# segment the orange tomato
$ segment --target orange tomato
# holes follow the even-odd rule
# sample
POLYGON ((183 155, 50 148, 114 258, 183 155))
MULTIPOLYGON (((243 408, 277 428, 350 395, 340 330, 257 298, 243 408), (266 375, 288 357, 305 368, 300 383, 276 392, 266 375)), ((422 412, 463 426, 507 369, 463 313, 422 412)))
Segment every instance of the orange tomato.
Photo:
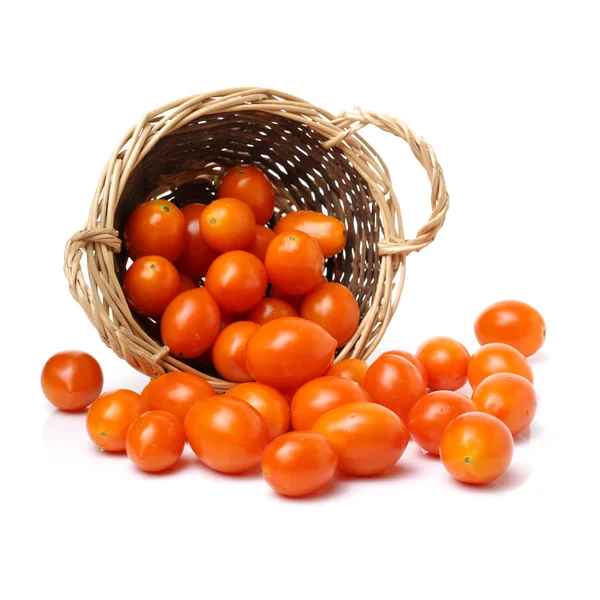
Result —
POLYGON ((322 435, 310 432, 291 432, 280 436, 269 444, 264 451, 261 463, 264 478, 271 488, 281 495, 293 497, 305 496, 314 492, 321 488, 334 476, 338 461, 337 455, 328 440, 322 435))
POLYGON ((387 408, 371 402, 358 402, 340 406, 321 416, 313 427, 313 431, 324 435, 332 445, 339 458, 339 469, 350 475, 366 476, 379 474, 394 465, 403 454, 409 440, 409 432, 399 417, 387 408))
POLYGON ((426 341, 417 349, 416 356, 427 372, 427 385, 432 391, 443 390, 454 391, 462 387, 467 382, 467 370, 470 356, 465 347, 454 339, 446 337, 436 337, 426 341))
POLYGON ((366 361, 351 358, 343 360, 333 365, 326 373, 326 375, 340 377, 354 381, 362 386, 364 384, 364 380, 368 367, 366 361))
POLYGON ((533 383, 533 373, 531 368, 524 356, 517 350, 511 346, 500 343, 492 343, 481 347, 471 357, 468 364, 468 379, 474 391, 487 376, 497 373, 513 373, 524 377, 533 383))
POLYGON ((182 425, 178 419, 168 412, 151 410, 138 417, 130 426, 126 435, 126 451, 128 456, 137 467, 148 472, 159 472, 167 469, 175 464, 181 456, 185 445, 185 437, 182 425))
POLYGON ((426 387, 428 383, 428 377, 427 372, 423 364, 415 355, 406 351, 400 350, 392 350, 383 353, 382 356, 387 355, 393 355, 398 356, 404 358, 413 364, 419 371, 423 379, 426 387))
POLYGON ((89 408, 86 418, 86 426, 88 434, 94 444, 106 451, 123 451, 126 447, 126 433, 132 423, 149 408, 140 395, 130 390, 122 389, 105 393, 98 397, 89 408))
POLYGON ((212 361, 215 368, 220 375, 225 379, 232 382, 248 382, 254 379, 247 370, 246 365, 246 349, 249 338, 260 328, 259 324, 248 321, 238 321, 227 326, 222 330, 214 344, 212 350, 212 361))
POLYGON ((124 230, 124 238, 126 251, 133 260, 144 256, 157 255, 163 257, 174 263, 184 249, 186 225, 185 218, 180 209, 172 203, 164 200, 153 200, 139 205, 132 213, 126 223, 124 230))
POLYGON ((509 466, 512 459, 514 445, 512 435, 504 423, 495 417, 482 412, 470 412, 461 415, 451 421, 442 434, 440 445, 440 455, 443 465, 454 478, 465 483, 476 484, 483 484, 494 480, 504 473, 509 466))
POLYGON ((293 307, 299 315, 304 297, 304 295, 291 295, 285 294, 276 288, 276 286, 271 285, 269 296, 271 298, 282 300, 293 307))
POLYGON ((184 421, 185 435, 193 451, 204 464, 217 471, 225 473, 240 473, 258 464, 262 453, 269 440, 267 427, 262 417, 250 404, 232 396, 216 396, 195 403, 188 412, 184 421))
POLYGON ((179 273, 179 293, 192 289, 196 289, 198 286, 195 281, 185 274, 179 273))
POLYGON ((252 321, 261 325, 273 320, 284 317, 299 317, 299 314, 293 306, 284 300, 269 297, 261 300, 248 312, 247 316, 248 320, 252 321))
POLYGON ((536 393, 532 384, 522 376, 510 373, 496 373, 483 380, 477 387, 473 395, 473 401, 479 409, 500 419, 508 427, 512 434, 516 435, 528 427, 535 417, 537 406, 537 400, 536 393))
POLYGON ((275 237, 274 231, 267 227, 262 225, 255 225, 255 237, 246 250, 258 258, 264 263, 268 246, 275 237))
POLYGON ((206 207, 200 216, 200 229, 202 237, 209 246, 219 252, 226 252, 234 250, 244 250, 255 238, 255 219, 252 211, 243 201, 232 198, 223 198, 214 201, 206 207))
POLYGON ((53 355, 45 364, 42 370, 41 379, 42 392, 51 404, 63 411, 73 411, 82 409, 92 403, 101 393, 103 385, 103 374, 99 363, 89 354, 77 351, 65 351, 53 355))
POLYGON ((526 357, 532 355, 542 347, 546 336, 546 326, 544 320, 538 311, 524 302, 509 300, 495 303, 483 311, 478 317, 475 323, 475 332, 477 339, 481 345, 497 342, 507 344, 515 348, 526 357))

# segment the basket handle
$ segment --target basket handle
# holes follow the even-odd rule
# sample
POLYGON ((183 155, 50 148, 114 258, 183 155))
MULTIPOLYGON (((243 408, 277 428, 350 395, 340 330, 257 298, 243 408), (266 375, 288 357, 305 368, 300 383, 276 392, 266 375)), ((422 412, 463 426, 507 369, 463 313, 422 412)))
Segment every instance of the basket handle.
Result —
POLYGON ((416 238, 405 240, 392 238, 382 240, 379 244, 379 255, 407 255, 412 252, 417 252, 431 243, 435 238, 444 221, 449 205, 449 200, 443 172, 432 147, 422 138, 414 133, 402 122, 392 116, 356 107, 353 111, 343 111, 333 122, 344 130, 322 144, 326 149, 336 145, 357 132, 367 125, 371 124, 406 141, 415 157, 426 171, 432 187, 431 198, 432 212, 427 222, 417 233, 416 238))

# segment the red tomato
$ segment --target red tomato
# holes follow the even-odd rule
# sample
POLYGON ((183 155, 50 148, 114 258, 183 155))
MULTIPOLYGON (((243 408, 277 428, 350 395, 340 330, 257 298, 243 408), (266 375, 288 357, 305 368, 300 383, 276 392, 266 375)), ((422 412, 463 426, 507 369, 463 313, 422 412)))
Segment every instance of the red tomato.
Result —
POLYGON ((201 235, 208 245, 219 252, 226 252, 234 250, 244 250, 255 238, 255 220, 251 209, 242 201, 232 198, 223 198, 210 203, 200 216, 201 235))
POLYGON ((275 286, 271 285, 269 296, 271 298, 282 300, 293 307, 299 315, 304 297, 304 295, 300 295, 296 296, 285 294, 276 288, 275 286))
POLYGON ((318 245, 309 235, 296 231, 278 234, 268 247, 265 263, 269 280, 279 291, 289 295, 301 295, 305 294, 318 285, 323 276, 324 262, 323 255, 318 245))
POLYGON ((311 430, 315 423, 322 415, 339 406, 355 402, 370 402, 371 398, 366 391, 357 383, 348 379, 332 376, 322 376, 306 383, 298 389, 292 399, 291 408, 292 425, 295 430, 311 430))
POLYGON ((178 358, 194 358, 198 357, 211 347, 217 337, 220 330, 221 318, 220 312, 216 302, 206 289, 198 288, 181 293, 175 297, 165 311, 161 320, 161 334, 164 344, 169 347, 171 355, 178 358))
POLYGON ((156 255, 161 256, 172 262, 178 258, 184 247, 186 225, 184 216, 179 208, 170 202, 162 200, 153 200, 139 205, 132 213, 126 223, 124 230, 124 238, 126 251, 133 260, 145 256, 156 255))
POLYGON ((89 354, 77 351, 65 351, 53 355, 44 365, 41 376, 41 384, 43 393, 51 404, 63 411, 73 411, 82 409, 92 403, 101 393, 103 385, 103 374, 99 363, 89 354))
POLYGON ((428 383, 428 377, 427 372, 424 366, 418 358, 413 354, 406 351, 400 350, 392 350, 392 351, 383 352, 382 356, 387 355, 393 355, 398 356, 404 358, 413 364, 419 371, 423 379, 426 387, 428 383))
POLYGON ((326 375, 340 377, 354 381, 362 386, 364 383, 364 379, 369 366, 365 361, 351 358, 343 360, 333 365, 326 373, 326 375))
POLYGON ((338 456, 340 470, 351 475, 366 476, 379 474, 395 464, 404 452, 409 440, 408 430, 398 416, 383 406, 369 402, 358 402, 340 406, 321 416, 313 427, 313 431, 324 435, 332 445, 338 456))
POLYGON ((107 451, 123 451, 126 447, 126 433, 132 423, 149 408, 140 395, 130 390, 122 389, 102 394, 96 399, 89 408, 86 418, 86 426, 89 437, 97 446, 107 451))
POLYGON ((320 325, 336 339, 338 346, 342 346, 354 335, 360 320, 360 311, 355 297, 346 287, 338 283, 327 282, 319 285, 308 293, 304 298, 301 310, 301 316, 320 325))
POLYGON ((151 410, 168 412, 174 416, 182 423, 188 411, 194 403, 208 397, 214 396, 215 392, 209 383, 197 375, 185 372, 172 372, 157 377, 149 382, 143 390, 141 396, 151 410))
POLYGON ((284 433, 289 429, 290 419, 290 408, 288 403, 284 396, 277 390, 269 386, 257 382, 239 383, 225 393, 248 403, 256 409, 263 418, 267 426, 270 441, 284 433))
POLYGON ((265 267, 255 255, 242 251, 231 251, 223 254, 216 259, 211 266, 206 276, 205 284, 206 288, 214 298, 222 311, 228 313, 240 313, 250 310, 265 296, 268 283, 265 267))
POLYGON ((225 327, 219 335, 212 348, 212 361, 215 368, 220 375, 225 379, 232 382, 248 382, 254 379, 247 370, 246 365, 246 348, 249 338, 261 327, 257 324, 249 321, 238 321, 225 327))
POLYGON ((170 302, 180 293, 180 280, 178 272, 169 261, 159 256, 146 256, 136 260, 126 272, 123 281, 123 292, 130 307, 141 315, 155 318, 161 316, 170 302))
POLYGON ((484 484, 496 479, 506 471, 512 459, 514 445, 512 435, 504 423, 495 417, 482 412, 468 412, 452 420, 443 432, 440 444, 440 455, 443 465, 454 478, 465 483, 476 484, 484 484))
POLYGON ((285 496, 296 497, 310 494, 321 488, 334 476, 338 461, 337 455, 328 440, 322 435, 310 432, 291 432, 280 436, 274 440, 265 448, 261 462, 264 479, 276 492, 285 496))
POLYGON ((258 258, 264 263, 268 246, 275 237, 274 231, 265 226, 260 225, 256 225, 255 230, 255 235, 254 239, 246 249, 249 252, 258 258))
POLYGON ((443 390, 454 391, 462 387, 467 382, 467 370, 470 356, 465 347, 457 341, 446 337, 437 337, 426 341, 419 347, 416 353, 416 357, 423 365, 427 372, 427 385, 432 391, 443 390))
POLYGON ((410 410, 416 401, 426 394, 427 390, 424 381, 416 367, 409 361, 401 357, 393 355, 381 355, 369 368, 365 376, 364 386, 374 402, 390 409, 406 422, 410 410))
POLYGON ((227 171, 218 189, 218 198, 230 197, 239 199, 248 205, 253 212, 257 223, 264 224, 268 222, 274 212, 275 201, 273 189, 269 180, 261 170, 253 166, 247 165, 239 165, 227 171))
POLYGON ((522 376, 510 373, 496 373, 483 380, 477 387, 473 395, 473 401, 479 409, 500 419, 508 427, 512 434, 516 435, 528 427, 535 417, 537 406, 537 400, 536 393, 532 384, 522 376))
POLYGON ((246 356, 246 364, 249 372, 258 381, 279 389, 290 389, 299 387, 308 381, 322 375, 331 366, 336 346, 336 340, 319 326, 309 321, 294 317, 286 317, 266 323, 251 337, 247 345, 246 356))
POLYGON ((209 246, 203 238, 201 233, 200 226, 201 214, 207 206, 197 203, 184 206, 181 210, 184 216, 186 223, 186 227, 185 240, 182 252, 175 265, 179 271, 195 280, 199 280, 206 275, 207 270, 214 259, 218 256, 218 252, 209 246))
POLYGON ((204 464, 217 471, 225 473, 240 473, 258 464, 264 448, 269 441, 267 425, 256 409, 246 402, 231 396, 215 396, 196 403, 188 412, 184 421, 185 435, 193 451, 204 464))
POLYGON ((507 344, 515 348, 526 357, 532 355, 542 347, 546 336, 546 324, 538 311, 526 303, 508 300, 491 305, 480 314, 475 323, 475 333, 478 340, 481 345, 497 342, 507 344))
POLYGON ((195 281, 192 280, 189 276, 179 273, 179 293, 192 289, 196 289, 198 286, 195 281))
POLYGON ((298 313, 294 307, 286 301, 275 298, 263 298, 249 311, 247 316, 248 320, 252 321, 261 325, 273 320, 284 317, 299 317, 298 313))
POLYGON ((525 357, 517 350, 511 346, 499 343, 492 343, 481 347, 474 353, 469 361, 468 368, 468 379, 474 391, 487 376, 497 373, 513 373, 524 377, 533 383, 533 372, 525 357))
POLYGON ((439 455, 439 446, 442 434, 447 425, 455 418, 464 413, 478 410, 476 404, 469 398, 459 393, 452 391, 435 391, 424 396, 415 403, 409 412, 407 424, 413 440, 425 451, 433 455, 439 455))
POLYGON ((181 456, 185 445, 185 437, 182 425, 178 419, 168 412, 151 410, 138 417, 130 426, 126 435, 126 451, 128 456, 137 467, 148 472, 159 472, 167 469, 175 464, 181 456))

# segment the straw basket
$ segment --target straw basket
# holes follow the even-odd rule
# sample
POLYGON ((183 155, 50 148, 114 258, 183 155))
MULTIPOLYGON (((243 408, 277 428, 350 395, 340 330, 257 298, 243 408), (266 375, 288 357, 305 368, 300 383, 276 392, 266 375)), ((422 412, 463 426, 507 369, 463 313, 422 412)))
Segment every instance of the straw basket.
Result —
POLYGON ((65 249, 65 271, 72 294, 99 332, 102 340, 136 369, 150 376, 180 370, 200 374, 219 391, 232 387, 199 361, 180 361, 169 354, 169 348, 162 345, 156 322, 131 313, 120 286, 128 258, 121 253, 123 226, 136 205, 157 197, 169 199, 181 206, 191 202, 210 203, 226 168, 243 163, 256 165, 268 175, 275 189, 276 202, 275 221, 290 210, 305 209, 321 211, 345 222, 348 232, 346 249, 326 262, 326 278, 344 284, 357 296, 362 320, 354 336, 338 353, 335 361, 350 357, 367 358, 379 343, 399 302, 404 281, 406 256, 429 245, 442 225, 449 205, 443 173, 432 147, 394 117, 357 108, 336 116, 294 96, 264 88, 239 88, 188 97, 159 108, 147 114, 122 137, 102 173, 85 227, 70 239, 65 249), (406 141, 431 182, 431 216, 414 238, 405 239, 400 208, 393 190, 388 169, 375 150, 357 132, 371 124, 406 141), (86 255, 88 281, 84 276, 80 259, 86 255))

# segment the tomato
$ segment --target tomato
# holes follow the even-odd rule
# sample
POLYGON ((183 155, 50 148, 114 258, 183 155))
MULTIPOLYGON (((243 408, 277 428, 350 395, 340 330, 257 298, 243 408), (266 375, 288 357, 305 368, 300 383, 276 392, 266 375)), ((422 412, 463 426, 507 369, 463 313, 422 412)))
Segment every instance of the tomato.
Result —
POLYGON ((387 355, 393 355, 398 356, 404 358, 413 364, 419 371, 423 379, 426 387, 428 383, 428 377, 427 372, 422 362, 413 354, 406 351, 400 350, 392 350, 383 353, 382 356, 387 355))
POLYGON ((198 286, 195 281, 185 274, 179 273, 179 293, 189 290, 198 288, 198 286))
POLYGON ((360 320, 360 313, 358 304, 353 294, 344 286, 338 283, 327 282, 319 285, 309 292, 305 297, 302 304, 301 313, 302 318, 308 319, 320 325, 336 339, 338 346, 342 346, 354 335, 360 320))
POLYGON ((442 434, 446 426, 455 418, 464 413, 478 410, 476 404, 469 398, 457 392, 444 390, 431 392, 420 399, 414 404, 409 413, 407 423, 412 439, 425 451, 433 455, 439 455, 439 446, 442 434))
POLYGON ((261 462, 264 479, 276 492, 285 496, 296 497, 310 494, 321 488, 334 476, 338 461, 337 455, 326 437, 317 433, 307 432, 291 432, 280 436, 269 444, 264 451, 261 462))
POLYGON ((299 315, 304 297, 304 295, 291 295, 285 294, 276 288, 276 286, 271 285, 269 296, 271 298, 282 300, 293 307, 299 315))
POLYGON ((254 255, 244 251, 231 251, 220 255, 213 263, 209 269, 205 281, 205 286, 217 303, 222 311, 228 313, 242 313, 252 308, 265 296, 268 283, 265 267, 254 255))
POLYGON ((195 358, 199 356, 212 346, 220 331, 221 317, 218 305, 206 289, 198 288, 181 293, 175 297, 164 312, 161 321, 161 334, 164 344, 169 347, 170 354, 177 358, 195 358))
POLYGON ((124 233, 125 248, 130 257, 134 260, 144 256, 157 255, 164 257, 171 262, 175 262, 182 252, 184 247, 186 226, 185 218, 181 210, 172 203, 164 200, 153 200, 139 205, 132 213, 125 224, 124 233))
POLYGON ((128 456, 136 466, 142 470, 150 472, 157 472, 165 470, 174 465, 182 455, 185 443, 185 437, 182 425, 178 419, 168 412, 157 410, 151 410, 138 417, 130 426, 126 435, 126 451, 128 456))
POLYGON ((121 389, 115 391, 107 392, 98 397, 89 408, 86 418, 86 424, 88 435, 94 444, 106 451, 123 451, 126 447, 126 433, 132 423, 149 408, 140 395, 130 390, 121 389))
POLYGON ((299 314, 293 306, 286 301, 275 298, 263 298, 248 312, 247 316, 248 320, 252 321, 261 325, 273 320, 284 317, 299 317, 299 314))
POLYGON ((468 364, 468 378, 473 390, 487 377, 495 373, 513 373, 524 377, 533 383, 533 372, 525 357, 517 350, 511 346, 500 343, 492 343, 481 347, 473 354, 468 364))
POLYGON ((218 198, 229 197, 239 199, 248 205, 254 214, 257 223, 264 224, 268 222, 274 211, 275 201, 273 189, 269 180, 261 170, 253 166, 247 165, 239 165, 227 171, 218 189, 218 198))
POLYGON ((157 377, 149 382, 143 390, 141 396, 151 410, 168 412, 177 418, 182 423, 187 412, 196 401, 213 396, 215 392, 209 383, 197 375, 185 372, 172 372, 157 377))
POLYGON ((290 408, 288 403, 284 396, 277 390, 269 386, 256 382, 240 383, 233 387, 226 392, 226 395, 230 395, 248 403, 258 411, 267 425, 270 441, 284 433, 289 429, 290 421, 290 408))
POLYGON ((326 373, 327 376, 336 376, 351 380, 363 386, 365 376, 368 369, 368 364, 364 360, 350 358, 343 360, 333 365, 326 373))
POLYGON ((539 350, 544 343, 546 335, 546 324, 538 311, 524 302, 507 300, 499 302, 490 306, 479 315, 475 323, 475 332, 477 339, 481 345, 498 342, 507 344, 515 348, 525 356, 530 356, 539 350))
POLYGON ((322 415, 339 406, 355 402, 370 402, 371 398, 364 388, 357 383, 348 379, 332 376, 324 376, 312 380, 306 383, 298 389, 292 399, 291 408, 292 425, 295 430, 311 430, 315 423, 322 415))
POLYGON ((255 225, 255 237, 246 250, 258 258, 264 263, 268 247, 273 239, 275 238, 275 232, 266 226, 259 225, 255 225))
POLYGON ((514 445, 512 435, 504 423, 495 417, 482 412, 470 412, 461 415, 451 421, 442 434, 440 445, 440 455, 443 465, 454 478, 465 483, 478 484, 487 483, 497 478, 505 472, 509 466, 512 459, 514 445))
POLYGON ((351 475, 366 476, 379 474, 395 464, 404 452, 410 438, 408 430, 399 417, 387 408, 371 402, 358 402, 342 405, 328 412, 319 418, 313 427, 313 431, 324 435, 332 445, 338 456, 340 470, 351 475))
POLYGON ((136 260, 126 272, 123 281, 123 291, 128 304, 133 310, 142 315, 155 318, 161 316, 168 305, 180 292, 180 278, 176 268, 167 260, 157 255, 143 257, 136 260))
POLYGON ((225 379, 232 382, 248 382, 254 379, 247 370, 246 365, 246 347, 249 339, 260 327, 257 323, 246 321, 238 321, 227 326, 222 330, 214 344, 212 350, 212 361, 215 368, 220 375, 225 379))
POLYGON ((185 435, 193 451, 204 464, 217 471, 225 473, 237 473, 242 472, 258 464, 263 450, 269 440, 267 425, 256 409, 246 402, 231 396, 215 396, 196 403, 188 412, 184 421, 185 435))
POLYGON ((232 198, 223 198, 210 203, 200 216, 200 228, 202 237, 209 246, 219 252, 226 252, 234 250, 244 250, 255 238, 255 220, 251 209, 242 201, 232 198))
POLYGON ((393 355, 381 355, 369 368, 365 376, 364 386, 374 402, 390 409, 406 422, 409 411, 417 400, 426 394, 427 390, 424 382, 417 368, 405 358, 393 355))
POLYGON ((508 427, 512 434, 516 435, 528 427, 535 417, 537 406, 537 397, 533 385, 522 376, 510 373, 496 373, 483 380, 477 387, 473 395, 473 401, 480 410, 498 418, 508 427))
POLYGON ((195 280, 199 280, 206 275, 207 270, 214 259, 218 256, 218 252, 208 245, 202 236, 200 228, 201 215, 207 206, 198 203, 194 203, 184 206, 181 210, 184 216, 186 223, 186 229, 184 245, 182 252, 175 265, 179 271, 195 280))
POLYGON ((462 387, 467 382, 467 372, 470 356, 465 347, 456 340, 446 337, 436 337, 426 341, 417 349, 416 357, 423 365, 427 373, 427 385, 432 391, 443 390, 454 391, 462 387))
POLYGON ((41 375, 41 384, 43 393, 51 404, 63 411, 73 411, 82 409, 92 403, 101 393, 103 385, 103 372, 98 362, 89 354, 77 351, 65 351, 53 355, 44 365, 41 375))
POLYGON ((276 234, 298 230, 310 235, 318 244, 325 258, 331 257, 338 253, 345 247, 347 238, 347 233, 345 225, 339 220, 333 217, 312 211, 296 211, 288 214, 281 219, 274 228, 276 234))
POLYGON ((265 262, 269 280, 279 291, 289 295, 301 295, 305 294, 318 285, 323 276, 324 262, 323 255, 318 245, 309 235, 296 231, 277 235, 268 247, 265 262))
POLYGON ((256 380, 276 388, 285 390, 299 387, 308 381, 322 375, 331 366, 336 346, 336 340, 315 323, 296 317, 286 317, 265 323, 248 341, 246 353, 246 363, 248 370, 256 380))

